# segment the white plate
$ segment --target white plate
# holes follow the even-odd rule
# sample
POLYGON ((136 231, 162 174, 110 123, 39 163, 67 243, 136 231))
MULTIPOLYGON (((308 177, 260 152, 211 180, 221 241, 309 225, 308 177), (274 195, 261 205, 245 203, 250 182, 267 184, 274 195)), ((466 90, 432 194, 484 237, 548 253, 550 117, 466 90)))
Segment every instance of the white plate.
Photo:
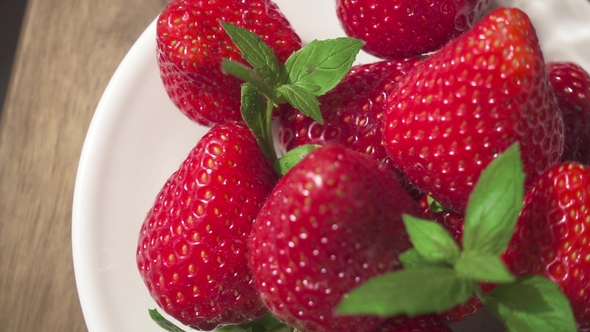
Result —
MULTIPOLYGON (((109 332, 162 331, 149 318, 147 309, 157 307, 150 297, 136 269, 135 254, 139 228, 159 189, 206 130, 190 121, 175 108, 168 98, 160 81, 155 54, 155 25, 153 21, 133 46, 116 71, 102 96, 89 129, 81 156, 76 182, 73 208, 72 241, 77 288, 88 330, 92 332, 109 332)), ((547 60, 573 60, 590 70, 590 7, 586 0, 521 0, 517 1, 499 0, 504 5, 512 3, 526 10, 535 22, 547 60)), ((333 0, 275 0, 305 42, 315 39, 326 39, 344 35, 336 18, 333 0)), ((361 53, 358 62, 372 61, 372 57, 361 53)))

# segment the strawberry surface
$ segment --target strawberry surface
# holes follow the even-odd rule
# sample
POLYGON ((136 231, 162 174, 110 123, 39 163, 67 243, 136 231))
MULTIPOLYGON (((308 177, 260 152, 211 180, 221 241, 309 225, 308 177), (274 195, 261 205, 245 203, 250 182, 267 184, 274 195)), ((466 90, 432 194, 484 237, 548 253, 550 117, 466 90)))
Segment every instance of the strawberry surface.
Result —
POLYGON ((419 57, 395 61, 382 61, 374 63, 354 66, 338 85, 325 95, 319 97, 321 113, 324 120, 323 124, 303 114, 298 110, 292 107, 286 107, 282 110, 279 129, 279 142, 282 148, 288 151, 296 147, 307 144, 316 144, 320 145, 333 144, 343 145, 350 149, 368 154, 386 163, 392 163, 382 144, 382 123, 385 113, 387 96, 406 73, 419 62, 419 57))
POLYGON ((139 271, 151 295, 161 308, 184 324, 197 329, 210 330, 220 325, 242 323, 261 316, 266 311, 253 284, 247 261, 247 240, 254 220, 263 202, 271 191, 277 179, 271 164, 261 153, 256 141, 247 127, 237 123, 214 126, 198 143, 178 169, 170 177, 159 193, 141 228, 137 250, 137 263, 139 271))
POLYGON ((172 101, 183 113, 196 122, 208 126, 229 121, 240 121, 240 80, 221 71, 221 64, 223 57, 247 64, 242 58, 241 53, 221 26, 221 21, 233 24, 251 31, 257 35, 274 50, 281 64, 296 50, 301 47, 301 41, 279 9, 272 1, 264 0, 243 1, 239 0, 173 0, 164 9, 158 17, 157 32, 157 54, 161 77, 165 88, 172 101))
POLYGON ((558 161, 563 149, 563 121, 549 82, 545 65, 534 28, 526 14, 517 8, 498 8, 480 21, 473 29, 457 38, 420 63, 398 83, 388 102, 384 133, 384 140, 387 151, 409 180, 417 187, 445 206, 463 213, 468 197, 482 170, 500 153, 517 141, 520 145, 528 188, 540 174, 558 161))
POLYGON ((470 29, 480 18, 489 5, 490 0, 457 0, 453 1, 439 0, 423 0, 415 1, 393 0, 336 0, 337 12, 338 17, 347 35, 365 41, 364 51, 381 58, 388 59, 410 57, 431 52, 437 50, 452 39, 470 29))
POLYGON ((297 329, 310 332, 327 331, 371 331, 386 319, 375 316, 358 316, 336 315, 334 310, 345 294, 371 277, 401 268, 397 255, 411 246, 401 217, 404 212, 417 215, 418 209, 417 205, 382 163, 364 154, 336 146, 329 145, 314 150, 283 176, 262 208, 254 224, 249 243, 250 254, 249 260, 257 287, 265 304, 274 315, 297 329))
POLYGON ((541 274, 558 284, 570 301, 576 319, 580 327, 590 327, 590 293, 588 288, 590 275, 590 207, 590 166, 572 162, 568 162, 555 165, 544 173, 537 181, 532 189, 526 194, 523 208, 519 217, 514 235, 503 258, 510 270, 517 275, 541 274))
POLYGON ((565 138, 564 151, 560 161, 573 161, 585 164, 590 166, 590 74, 577 64, 570 62, 551 62, 547 64, 550 81, 553 88, 563 117, 565 129, 565 138))
POLYGON ((405 188, 415 196, 418 191, 406 180, 401 172, 388 155, 382 143, 383 120, 385 113, 387 96, 402 77, 422 59, 420 58, 409 58, 392 61, 382 61, 374 63, 354 66, 338 85, 325 95, 319 97, 321 114, 325 122, 321 123, 305 115, 298 110, 288 105, 282 108, 279 123, 279 142, 282 149, 288 151, 306 144, 314 144, 321 145, 332 144, 341 145, 353 150, 367 154, 389 165, 390 169, 402 180, 405 188))

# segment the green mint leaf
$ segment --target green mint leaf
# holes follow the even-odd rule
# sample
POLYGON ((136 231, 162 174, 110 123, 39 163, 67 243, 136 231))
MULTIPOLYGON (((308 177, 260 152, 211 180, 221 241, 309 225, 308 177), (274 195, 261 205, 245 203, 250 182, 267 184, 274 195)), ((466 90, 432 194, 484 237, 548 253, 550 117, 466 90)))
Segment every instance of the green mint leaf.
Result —
POLYGON ((241 52, 244 59, 254 67, 254 71, 260 75, 268 85, 275 86, 278 81, 280 72, 279 68, 279 64, 274 51, 255 34, 243 28, 241 28, 231 24, 222 22, 221 24, 241 52))
POLYGON ((403 215, 403 220, 407 231, 414 248, 426 261, 435 262, 444 262, 453 264, 460 255, 460 249, 453 237, 443 226, 435 222, 421 219, 408 215, 403 215))
POLYGON ((222 59, 222 70, 252 85, 257 88, 260 92, 269 98, 272 98, 274 94, 272 88, 263 79, 259 74, 255 72, 250 68, 238 62, 226 59, 222 59))
POLYGON ((312 118, 318 122, 323 124, 323 120, 319 106, 320 104, 316 96, 312 93, 298 86, 294 85, 283 85, 278 88, 279 98, 284 97, 291 105, 299 110, 304 114, 312 118))
POLYGON ((411 316, 432 313, 439 313, 452 308, 457 305, 466 302, 474 293, 475 289, 473 283, 457 277, 453 268, 428 266, 401 270, 383 275, 369 280, 346 295, 338 306, 337 312, 343 314, 375 314, 385 316, 391 316, 406 314, 411 316))
POLYGON ((399 259, 405 269, 415 268, 420 267, 429 266, 432 264, 425 260, 418 252, 415 248, 412 248, 407 250, 399 255, 399 259))
POLYGON ((310 92, 314 95, 317 96, 321 95, 325 93, 322 89, 322 87, 318 85, 306 83, 307 82, 297 82, 293 84, 310 92))
POLYGON ((399 255, 399 259, 405 269, 408 269, 422 267, 430 267, 434 266, 443 267, 449 267, 449 265, 443 262, 433 262, 426 259, 421 255, 418 252, 415 248, 412 248, 407 250, 399 255))
POLYGON ((282 83, 287 84, 296 85, 311 92, 317 96, 321 95, 334 88, 349 71, 358 53, 364 44, 362 41, 352 38, 342 37, 323 41, 315 40, 290 56, 284 64, 283 71, 281 78, 282 83))
POLYGON ((482 254, 475 252, 464 251, 458 260, 455 265, 455 270, 459 277, 479 281, 495 283, 507 283, 514 282, 516 279, 505 266, 500 258, 497 256, 482 254))
POLYGON ((159 313, 157 309, 149 309, 149 314, 153 321, 157 323, 160 327, 169 332, 186 332, 168 320, 159 313))
POLYGON ((525 175, 520 157, 518 144, 514 144, 504 152, 498 155, 483 171, 470 196, 466 210, 463 239, 463 247, 465 251, 473 251, 498 256, 505 251, 513 233, 518 216, 522 206, 525 175))
POLYGON ((257 141, 259 146, 265 157, 271 160, 275 160, 276 157, 270 125, 270 121, 266 101, 254 86, 248 83, 244 83, 241 88, 241 113, 242 117, 250 129, 257 141))
POLYGON ((438 202, 439 201, 434 200, 431 196, 427 196, 427 201, 429 205, 429 209, 434 212, 437 213, 443 212, 445 210, 443 205, 438 202))
POLYGON ((275 161, 275 168, 280 175, 284 175, 294 166, 312 151, 321 146, 318 145, 303 145, 291 150, 286 153, 280 158, 275 161))
POLYGON ((534 332, 541 331, 564 332, 576 332, 577 328, 571 307, 568 300, 556 284, 546 278, 539 276, 530 276, 520 278, 514 283, 500 285, 483 298, 489 311, 502 320, 511 332, 534 332))

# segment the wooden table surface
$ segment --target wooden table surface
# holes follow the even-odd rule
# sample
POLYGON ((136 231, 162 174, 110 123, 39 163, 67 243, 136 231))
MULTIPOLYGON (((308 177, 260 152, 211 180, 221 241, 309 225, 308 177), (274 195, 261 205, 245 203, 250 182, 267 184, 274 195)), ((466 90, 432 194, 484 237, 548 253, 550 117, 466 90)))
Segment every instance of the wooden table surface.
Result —
POLYGON ((95 108, 113 72, 133 43, 164 6, 166 0, 29 0, 8 93, 0 118, 0 331, 40 332, 87 331, 76 292, 71 249, 71 216, 73 191, 78 162, 85 135, 95 108))

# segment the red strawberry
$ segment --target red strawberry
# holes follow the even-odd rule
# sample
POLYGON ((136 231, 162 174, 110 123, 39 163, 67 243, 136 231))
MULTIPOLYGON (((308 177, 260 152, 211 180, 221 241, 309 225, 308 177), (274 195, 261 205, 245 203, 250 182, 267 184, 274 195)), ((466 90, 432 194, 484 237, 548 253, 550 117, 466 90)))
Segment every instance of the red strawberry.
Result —
POLYGON ((414 58, 394 61, 386 61, 355 66, 350 71, 336 87, 325 95, 319 97, 321 111, 324 123, 322 124, 303 114, 298 110, 291 107, 283 110, 280 120, 279 135, 280 143, 287 151, 299 146, 307 144, 316 144, 320 145, 333 144, 343 145, 355 151, 366 153, 386 163, 391 162, 382 144, 382 123, 385 112, 385 103, 387 95, 406 72, 415 66, 419 59, 414 58))
POLYGON ((190 0, 173 0, 164 9, 158 18, 157 33, 157 46, 158 62, 162 79, 168 94, 177 107, 187 116, 198 123, 209 126, 227 121, 240 121, 240 87, 241 81, 234 77, 221 72, 221 60, 225 58, 245 63, 240 52, 223 29, 219 21, 231 23, 249 30, 258 35, 274 50, 281 64, 294 52, 301 47, 301 41, 274 3, 268 0, 212 0, 208 1, 190 0))
POLYGON ((460 212, 464 211, 468 197, 482 170, 499 154, 515 142, 519 142, 528 186, 543 172, 558 161, 563 149, 563 121, 547 77, 546 68, 534 29, 527 15, 519 9, 499 8, 487 16, 471 30, 446 45, 438 52, 421 62, 403 78, 389 98, 384 137, 387 151, 409 180, 417 187, 445 206, 460 212))
POLYGON ((517 223, 516 229, 508 249, 503 258, 510 270, 516 275, 538 274, 546 276, 558 284, 569 299, 576 319, 581 327, 590 327, 590 292, 589 288, 590 264, 590 166, 569 162, 555 165, 543 174, 536 182, 533 188, 525 196, 524 206, 517 223))
POLYGON ((565 129, 565 138, 564 151, 561 158, 562 161, 574 161, 588 165, 590 165, 590 74, 577 64, 569 62, 551 62, 547 64, 550 81, 553 88, 563 117, 565 129))
POLYGON ((233 324, 245 322, 258 317, 266 312, 253 284, 247 262, 247 240, 254 220, 263 202, 273 188, 277 178, 270 162, 263 157, 254 138, 248 128, 238 123, 214 126, 199 142, 176 172, 172 174, 158 195, 141 228, 137 251, 137 262, 140 273, 151 295, 161 308, 184 324, 197 329, 210 330, 222 324, 233 324))
POLYGON ((464 219, 464 215, 453 211, 448 210, 444 210, 437 212, 435 212, 431 209, 429 200, 427 195, 422 195, 419 199, 419 205, 423 214, 422 213, 422 218, 427 220, 431 220, 435 221, 445 227, 451 234, 458 244, 460 244, 462 239, 464 219))
POLYGON ((480 18, 488 7, 490 0, 457 0, 453 1, 441 0, 419 1, 391 0, 336 0, 337 11, 338 17, 347 35, 360 39, 366 42, 364 50, 378 57, 388 59, 410 57, 435 51, 448 42, 471 28, 480 18))
POLYGON ((404 316, 400 316, 388 319, 385 323, 371 332, 452 332, 452 329, 441 320, 441 319, 434 315, 426 315, 424 316, 418 316, 412 317, 404 316))
POLYGON ((401 268, 397 255, 409 248, 410 244, 401 217, 402 212, 417 215, 417 205, 403 189, 392 174, 385 169, 384 165, 364 154, 336 146, 324 146, 313 151, 289 171, 279 182, 262 208, 255 222, 249 243, 251 268, 262 299, 272 313, 290 325, 302 331, 371 331, 386 319, 374 316, 337 316, 334 310, 345 294, 371 277, 401 268))
POLYGON ((287 151, 305 144, 315 144, 322 145, 331 144, 342 145, 350 149, 367 154, 389 165, 389 167, 403 182, 404 187, 413 195, 418 195, 417 190, 411 186, 387 154, 382 143, 382 125, 385 109, 387 96, 400 79, 404 75, 420 61, 420 57, 400 60, 380 62, 355 66, 350 71, 336 87, 325 95, 319 97, 321 111, 324 123, 322 124, 309 117, 304 115, 297 109, 287 106, 282 109, 279 128, 279 141, 283 149, 287 151))

